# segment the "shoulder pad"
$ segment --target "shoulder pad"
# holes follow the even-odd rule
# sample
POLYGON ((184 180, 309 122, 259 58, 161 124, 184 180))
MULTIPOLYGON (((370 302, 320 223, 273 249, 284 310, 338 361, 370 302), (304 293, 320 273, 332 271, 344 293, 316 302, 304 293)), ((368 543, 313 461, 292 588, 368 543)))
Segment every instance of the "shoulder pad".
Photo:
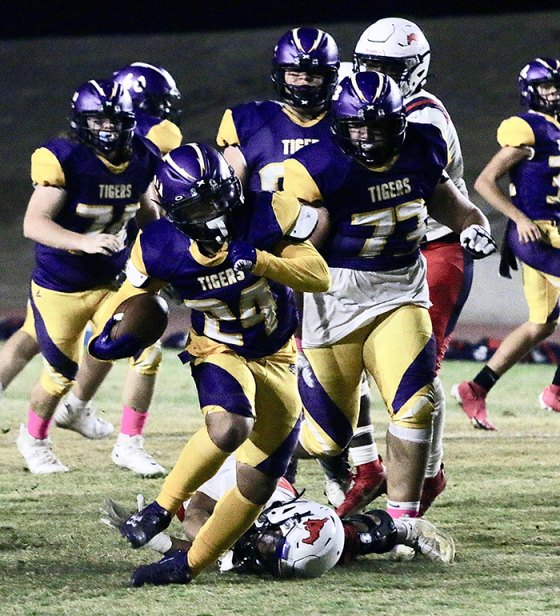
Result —
POLYGON ((126 273, 127 279, 134 287, 138 288, 142 288, 147 282, 149 277, 145 274, 141 273, 132 262, 129 258, 126 265, 126 273))
POLYGON ((318 216, 317 209, 314 207, 306 205, 302 205, 298 217, 289 233, 285 236, 295 242, 302 242, 308 239, 315 229, 318 222, 318 216))

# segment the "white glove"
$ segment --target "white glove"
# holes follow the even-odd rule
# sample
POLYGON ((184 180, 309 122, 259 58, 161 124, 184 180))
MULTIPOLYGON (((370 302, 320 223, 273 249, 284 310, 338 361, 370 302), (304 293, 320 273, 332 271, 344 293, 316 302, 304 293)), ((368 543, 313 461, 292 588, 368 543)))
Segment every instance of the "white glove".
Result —
POLYGON ((302 352, 298 352, 297 356, 296 365, 298 376, 302 378, 307 386, 311 388, 315 386, 314 376, 312 368, 308 360, 302 352))
POLYGON ((462 247, 476 259, 483 258, 497 251, 496 243, 490 233, 483 227, 479 225, 471 225, 463 230, 460 235, 460 242, 462 247))
MULTIPOLYGON (((113 529, 120 530, 121 525, 133 514, 122 505, 111 499, 106 499, 99 511, 102 515, 99 521, 113 529)), ((172 545, 170 536, 162 532, 155 536, 147 543, 143 547, 147 547, 161 554, 165 554, 171 549, 172 545)), ((144 509, 145 503, 143 494, 137 494, 137 511, 144 509)))

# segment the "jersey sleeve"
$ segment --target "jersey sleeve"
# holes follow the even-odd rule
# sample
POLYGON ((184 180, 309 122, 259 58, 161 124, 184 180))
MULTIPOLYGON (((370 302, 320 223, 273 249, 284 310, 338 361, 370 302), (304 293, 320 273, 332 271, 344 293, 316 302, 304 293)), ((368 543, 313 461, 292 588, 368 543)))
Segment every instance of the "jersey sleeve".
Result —
POLYGON ((157 220, 145 226, 140 232, 131 250, 130 257, 126 267, 127 280, 134 286, 138 288, 148 288, 152 290, 159 290, 167 285, 171 276, 176 263, 176 256, 173 250, 173 244, 170 240, 167 225, 160 223, 168 221, 157 220), (162 254, 166 254, 166 258, 162 258, 162 254))
POLYGON ((221 147, 234 146, 239 146, 240 142, 236 127, 233 118, 233 114, 231 109, 227 109, 224 113, 219 127, 216 139, 217 144, 221 147))
POLYGON ((308 203, 313 203, 317 201, 321 201, 323 198, 319 188, 307 169, 302 163, 294 159, 287 159, 284 163, 284 176, 283 187, 285 192, 290 193, 297 196, 297 198, 308 203))
POLYGON ((324 292, 329 289, 331 282, 330 272, 325 261, 309 241, 298 244, 283 242, 279 243, 276 251, 279 256, 263 251, 257 251, 257 262, 253 271, 255 275, 262 276, 281 283, 297 291, 306 292, 324 292))
POLYGON ((530 125, 522 118, 514 116, 503 121, 500 125, 497 132, 497 140, 501 147, 512 146, 510 147, 531 146, 535 144, 535 135, 530 125))
POLYGON ((40 147, 33 152, 31 159, 31 175, 33 183, 44 186, 50 186, 62 188, 66 186, 65 175, 60 162, 54 153, 46 147, 40 147))
POLYGON ((180 146, 182 142, 182 135, 179 127, 169 120, 165 119, 151 128, 146 135, 146 138, 153 142, 159 149, 163 155, 180 146))

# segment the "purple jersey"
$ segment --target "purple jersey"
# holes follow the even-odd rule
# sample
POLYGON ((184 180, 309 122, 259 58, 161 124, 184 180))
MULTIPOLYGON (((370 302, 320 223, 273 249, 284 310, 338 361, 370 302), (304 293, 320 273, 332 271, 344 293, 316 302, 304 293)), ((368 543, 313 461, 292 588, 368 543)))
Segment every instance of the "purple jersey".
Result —
POLYGON ((511 182, 514 188, 511 198, 516 207, 532 220, 547 220, 560 222, 560 126, 551 117, 538 113, 527 112, 518 116, 529 125, 534 135, 534 143, 530 144, 534 151, 532 158, 523 160, 512 168, 509 173, 511 182))
MULTIPOLYGON (((191 325, 195 333, 226 345, 238 354, 250 359, 268 356, 278 351, 294 333, 297 321, 297 314, 292 290, 280 283, 245 272, 235 272, 228 256, 215 265, 204 265, 194 258, 192 241, 184 235, 166 218, 148 224, 143 230, 138 239, 144 270, 149 277, 170 283, 186 305, 192 308, 191 325)), ((280 228, 276 225, 277 235, 273 232, 274 224, 265 210, 271 200, 263 199, 249 217, 239 212, 236 217, 237 227, 233 235, 236 239, 249 242, 257 248, 269 250, 283 236, 280 228), (260 225, 262 219, 270 219, 271 225, 260 225), (265 234, 260 236, 259 229, 265 234), (250 225, 247 218, 252 218, 250 225)), ((133 264, 137 256, 138 243, 132 257, 133 264)))
MULTIPOLYGON (((295 116, 281 103, 269 100, 262 102, 252 102, 234 107, 231 113, 240 148, 245 158, 248 170, 248 189, 254 191, 266 190, 270 191, 281 189, 279 182, 283 176, 283 162, 304 146, 329 139, 331 135, 329 116, 324 113, 314 119, 303 122, 295 116)), ((228 127, 221 126, 217 140, 220 145, 236 145, 228 136, 228 127)))
POLYGON ((285 187, 301 198, 312 200, 320 199, 329 212, 332 233, 322 252, 330 267, 369 271, 386 271, 408 266, 418 259, 420 242, 426 231, 427 208, 426 204, 440 179, 447 162, 447 148, 439 130, 431 125, 408 123, 406 138, 396 161, 387 168, 376 170, 366 167, 345 154, 334 141, 308 146, 293 156, 296 166, 291 162, 286 165, 285 187), (296 170, 293 181, 291 174, 292 169, 296 170), (318 188, 319 194, 313 194, 318 188))
MULTIPOLYGON (((47 150, 56 158, 64 178, 64 184, 60 186, 66 190, 67 196, 64 206, 56 217, 55 222, 66 229, 83 234, 107 233, 121 237, 124 248, 119 252, 108 256, 97 254, 78 254, 37 243, 35 247, 36 266, 32 274, 33 280, 40 286, 57 291, 66 292, 82 291, 109 284, 123 268, 129 253, 127 236, 128 228, 139 206, 138 201, 147 188, 154 174, 155 165, 159 159, 159 153, 152 143, 140 137, 134 137, 132 143, 132 154, 126 168, 110 168, 97 156, 92 148, 67 139, 55 139, 48 142, 41 148, 47 150)), ((40 170, 33 175, 40 175, 40 170)))

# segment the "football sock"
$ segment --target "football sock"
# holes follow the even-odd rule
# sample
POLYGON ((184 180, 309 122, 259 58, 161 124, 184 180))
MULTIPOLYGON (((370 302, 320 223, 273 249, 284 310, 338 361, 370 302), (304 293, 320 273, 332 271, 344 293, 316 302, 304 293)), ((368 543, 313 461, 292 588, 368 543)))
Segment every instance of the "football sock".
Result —
POLYGON ((183 449, 175 465, 165 480, 159 495, 156 500, 160 505, 173 514, 175 514, 186 499, 203 483, 212 477, 230 454, 217 447, 211 439, 205 426, 202 426, 189 440, 183 449))
POLYGON ((349 451, 353 464, 356 466, 372 462, 378 459, 378 453, 377 446, 374 440, 374 429, 372 425, 357 427, 351 441, 349 451), (361 438, 362 444, 357 446, 353 445, 353 442, 361 438), (364 437, 366 437, 371 441, 368 443, 363 443, 364 437))
POLYGON ((42 440, 47 438, 50 424, 53 419, 43 419, 38 415, 29 407, 28 414, 28 419, 27 428, 28 432, 33 438, 42 440))
POLYGON ((120 433, 130 436, 143 435, 145 424, 148 418, 148 412, 142 412, 125 405, 123 407, 120 433))
POLYGON ((387 512, 394 519, 406 516, 413 518, 419 517, 420 501, 410 502, 402 502, 392 501, 388 500, 387 505, 387 512))
POLYGON ((487 392, 489 392, 499 379, 501 375, 499 375, 486 365, 485 365, 472 381, 480 386, 487 392))
POLYGON ((425 473, 425 477, 435 477, 440 470, 443 458, 443 437, 445 418, 445 393, 440 378, 436 377, 433 382, 434 388, 434 412, 432 415, 432 436, 426 469, 425 473))
MULTIPOLYGON (((558 367, 557 365, 556 371, 553 378, 552 383, 552 385, 559 386, 560 386, 560 364, 558 367)), ((0 387, 0 392, 1 390, 1 385, 0 387)))
POLYGON ((188 552, 188 562, 194 576, 217 560, 219 556, 233 545, 237 539, 243 535, 251 526, 258 516, 264 506, 255 504, 244 497, 236 486, 224 495, 217 503, 213 513, 200 530, 188 552))

